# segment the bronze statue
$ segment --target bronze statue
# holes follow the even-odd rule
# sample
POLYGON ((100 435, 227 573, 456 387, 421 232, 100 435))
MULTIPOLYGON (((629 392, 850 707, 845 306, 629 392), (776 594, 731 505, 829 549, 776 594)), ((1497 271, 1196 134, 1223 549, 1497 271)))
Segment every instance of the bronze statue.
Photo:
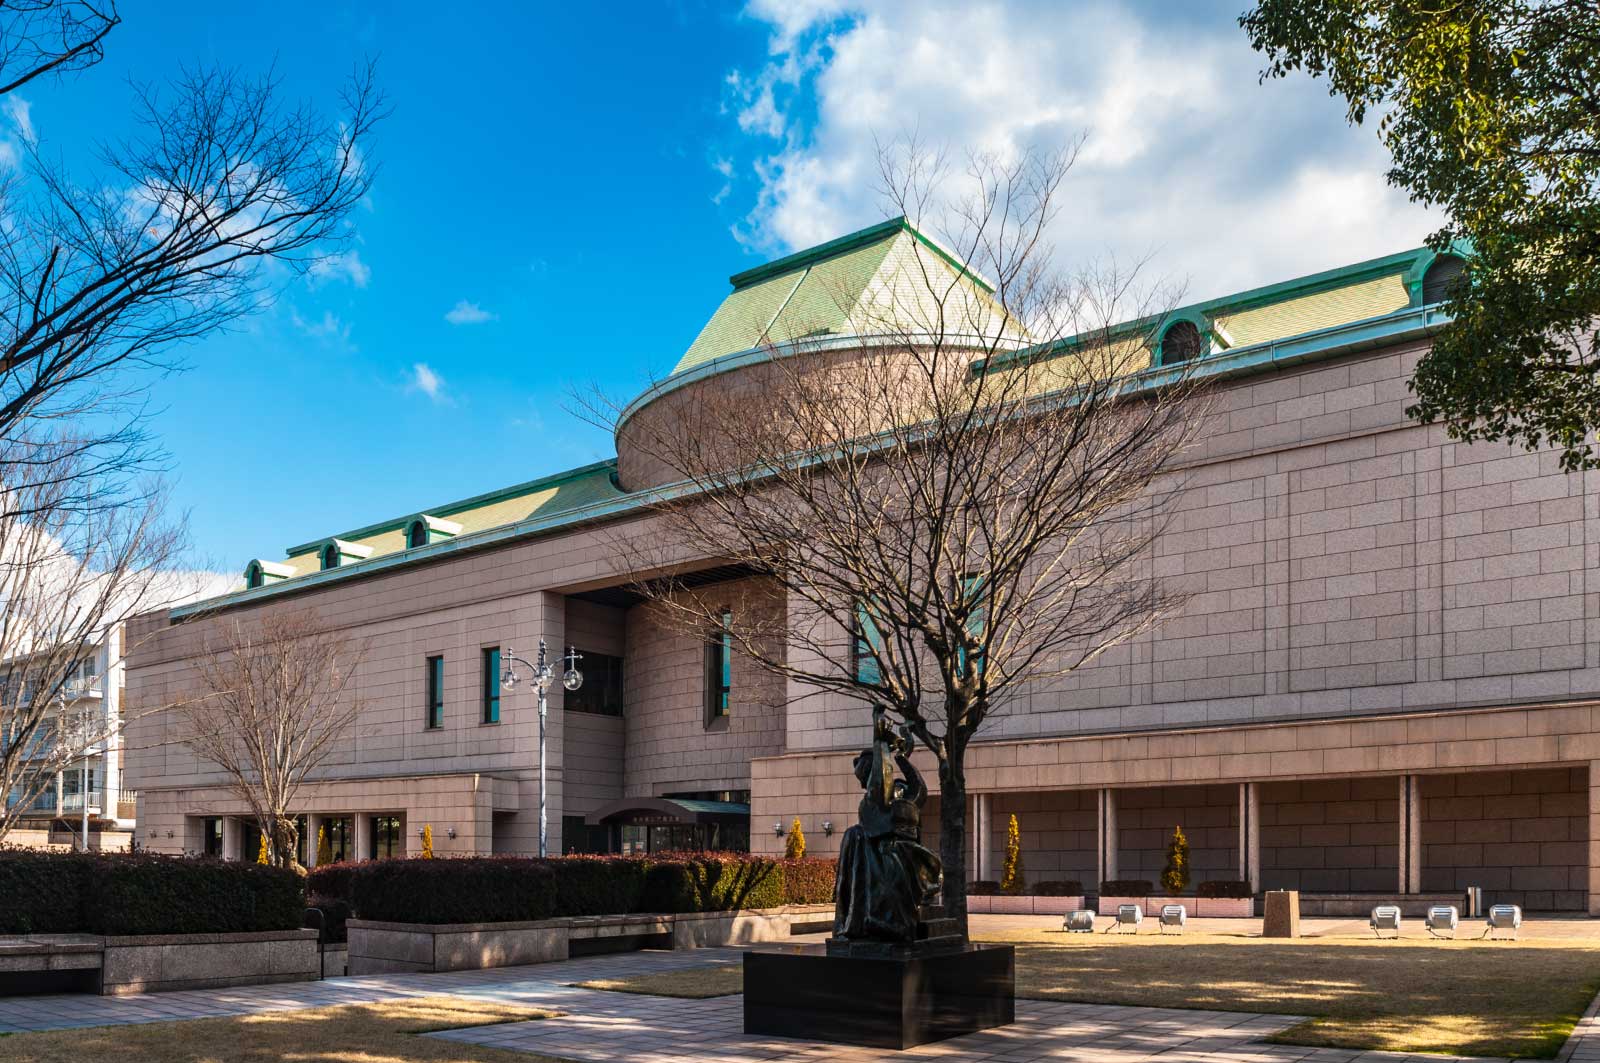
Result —
POLYGON ((859 823, 849 828, 842 839, 836 874, 834 941, 915 944, 921 908, 935 900, 942 886, 942 866, 939 857, 920 843, 920 810, 928 795, 924 782, 909 760, 913 747, 908 728, 895 732, 881 706, 873 706, 873 743, 854 759, 854 773, 865 792, 859 806, 859 823))

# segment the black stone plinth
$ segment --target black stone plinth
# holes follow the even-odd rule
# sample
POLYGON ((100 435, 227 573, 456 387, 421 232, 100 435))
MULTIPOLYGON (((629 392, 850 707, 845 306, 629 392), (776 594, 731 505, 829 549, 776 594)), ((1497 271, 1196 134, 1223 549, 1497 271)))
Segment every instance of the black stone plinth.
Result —
POLYGON ((744 1032, 872 1047, 902 1049, 1012 1023, 1015 1019, 1013 946, 964 944, 947 947, 908 946, 881 955, 831 954, 823 944, 749 950, 744 955, 744 1032))

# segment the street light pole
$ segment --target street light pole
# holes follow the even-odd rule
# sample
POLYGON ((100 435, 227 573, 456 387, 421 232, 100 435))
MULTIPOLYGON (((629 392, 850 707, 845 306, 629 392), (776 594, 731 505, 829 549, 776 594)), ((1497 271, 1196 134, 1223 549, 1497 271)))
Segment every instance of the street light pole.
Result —
MULTIPOLYGON (((530 670, 538 699, 539 753, 539 843, 538 854, 542 859, 548 855, 546 742, 547 692, 554 680, 554 671, 548 662, 546 641, 540 638, 536 664, 517 655, 513 647, 507 646, 504 654, 510 665, 501 683, 509 692, 521 680, 515 668, 519 663, 530 670)), ((562 678, 564 689, 574 692, 581 687, 583 678, 575 663, 582 658, 571 646, 563 659, 567 665, 562 678)))

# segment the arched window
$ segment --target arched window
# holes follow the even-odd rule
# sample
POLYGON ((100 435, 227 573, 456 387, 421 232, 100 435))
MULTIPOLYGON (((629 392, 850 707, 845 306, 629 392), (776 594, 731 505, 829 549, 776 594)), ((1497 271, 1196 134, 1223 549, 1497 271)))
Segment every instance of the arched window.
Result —
POLYGON ((247 589, 253 589, 261 587, 264 583, 262 570, 259 564, 252 562, 246 567, 245 576, 247 589))
POLYGON ((419 519, 414 521, 410 524, 407 534, 407 548, 413 548, 428 545, 428 527, 425 521, 419 519))
POLYGON ((321 556, 321 569, 326 570, 338 567, 341 559, 340 550, 336 544, 330 543, 323 548, 321 556))
POLYGON ((1160 346, 1160 361, 1162 365, 1184 362, 1199 355, 1202 351, 1202 339, 1199 329, 1193 321, 1180 320, 1169 326, 1163 336, 1160 346))
POLYGON ((1422 285, 1422 304, 1429 305, 1445 301, 1452 293, 1451 289, 1464 272, 1465 262, 1461 257, 1454 255, 1441 255, 1432 262, 1424 273, 1422 285))

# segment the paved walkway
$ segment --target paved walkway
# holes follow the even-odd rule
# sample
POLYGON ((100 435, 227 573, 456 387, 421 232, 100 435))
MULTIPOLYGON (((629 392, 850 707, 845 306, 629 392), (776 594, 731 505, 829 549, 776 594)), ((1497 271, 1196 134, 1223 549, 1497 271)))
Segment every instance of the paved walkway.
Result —
MULTIPOLYGON (((904 1052, 883 1051, 773 1038, 746 1038, 742 1032, 742 996, 689 1000, 579 989, 567 984, 595 978, 615 978, 739 960, 739 949, 714 949, 683 952, 642 952, 526 967, 452 973, 350 977, 317 982, 116 997, 69 995, 0 998, 0 1033, 226 1016, 443 994, 547 1007, 565 1013, 554 1019, 472 1028, 431 1035, 443 1039, 515 1049, 592 1063, 622 1059, 644 1063, 754 1063, 778 1060, 862 1062, 878 1060, 936 1058, 967 1063, 1023 1063, 1044 1059, 1083 1063, 1134 1063, 1158 1059, 1164 1063, 1436 1063, 1449 1058, 1266 1045, 1260 1039, 1297 1021, 1290 1016, 1018 1001, 1016 1024, 904 1052)), ((1561 1057, 1571 1063, 1600 1063, 1600 1027, 1587 1017, 1561 1057)))

